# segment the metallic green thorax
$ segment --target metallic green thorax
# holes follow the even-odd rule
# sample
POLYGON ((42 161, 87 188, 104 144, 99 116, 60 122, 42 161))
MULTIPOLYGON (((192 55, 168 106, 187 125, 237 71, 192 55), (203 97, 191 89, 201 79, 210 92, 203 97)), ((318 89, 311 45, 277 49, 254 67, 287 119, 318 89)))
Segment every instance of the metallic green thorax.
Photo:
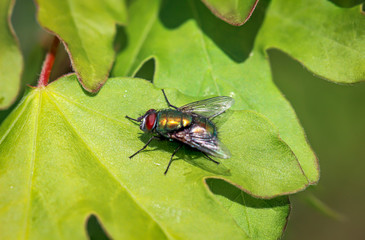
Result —
POLYGON ((156 126, 155 131, 166 137, 169 137, 169 133, 171 133, 193 125, 199 126, 205 129, 206 132, 213 136, 216 136, 216 129, 213 123, 209 119, 199 116, 192 115, 188 113, 183 112, 171 109, 166 109, 158 112, 156 126))

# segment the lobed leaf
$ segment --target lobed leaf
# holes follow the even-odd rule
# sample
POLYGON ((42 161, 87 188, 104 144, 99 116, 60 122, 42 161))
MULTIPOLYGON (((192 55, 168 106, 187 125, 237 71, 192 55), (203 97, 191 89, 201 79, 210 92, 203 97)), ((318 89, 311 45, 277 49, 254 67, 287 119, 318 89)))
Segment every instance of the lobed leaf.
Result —
POLYGON ((128 38, 127 46, 118 56, 113 71, 114 76, 133 76, 144 62, 151 58, 155 60, 154 84, 161 88, 175 88, 187 95, 194 96, 221 95, 234 96, 236 103, 232 108, 240 110, 253 110, 266 116, 279 130, 280 136, 289 146, 293 151, 310 183, 316 183, 319 178, 319 173, 317 159, 307 142, 302 128, 291 106, 283 96, 272 81, 269 64, 264 51, 255 41, 255 37, 263 20, 265 7, 265 2, 261 1, 254 15, 248 23, 239 28, 230 26, 213 16, 200 1, 157 1, 137 0, 132 3, 129 10, 130 20, 126 31, 128 38))
MULTIPOLYGON (((54 239, 59 238, 86 238, 84 223, 90 214, 96 214, 112 238, 121 239, 276 239, 281 235, 286 223, 289 210, 289 203, 286 197, 269 200, 255 199, 219 178, 231 182, 245 191, 261 197, 272 197, 303 189, 308 183, 290 149, 278 136, 277 130, 261 115, 251 111, 231 111, 218 121, 221 141, 230 149, 233 156, 217 165, 206 159, 201 153, 187 148, 179 152, 167 175, 162 174, 177 143, 166 141, 156 142, 132 159, 127 158, 144 145, 150 136, 142 133, 137 125, 125 118, 127 114, 134 117, 150 108, 165 108, 166 104, 161 91, 145 80, 122 78, 109 80, 97 96, 89 96, 78 87, 75 74, 55 81, 46 87, 31 90, 15 110, 2 124, 0 131, 0 193, 0 219, 4 219, 0 238, 54 239), (209 184, 214 194, 208 190, 209 184)), ((166 90, 171 103, 182 105, 197 98, 186 97, 174 90, 166 90)))
POLYGON ((288 220, 290 209, 289 201, 288 197, 281 197, 269 200, 260 201, 221 180, 213 179, 208 179, 207 182, 213 193, 217 195, 218 199, 229 212, 235 220, 245 231, 249 235, 251 239, 280 239, 285 229, 288 220), (271 211, 272 214, 267 214, 267 211, 271 211), (275 223, 277 224, 270 224, 275 223))
POLYGON ((244 24, 251 16, 259 0, 249 0, 251 1, 243 0, 230 0, 226 1, 214 0, 202 0, 203 3, 211 10, 213 14, 225 21, 233 25, 240 26, 244 24))
POLYGON ((361 12, 360 7, 355 7, 347 9, 341 8, 326 0, 305 0, 295 1, 273 0, 267 12, 265 20, 257 40, 263 49, 272 48, 279 48, 299 61, 315 74, 332 81, 343 83, 353 83, 365 80, 365 57, 363 53, 365 50, 365 17, 361 12))
POLYGON ((115 55, 113 47, 113 41, 115 36, 116 30, 115 24, 126 24, 126 9, 124 1, 116 0, 109 0, 105 1, 99 0, 66 0, 68 1, 58 0, 51 1, 43 0, 37 0, 38 8, 38 19, 41 25, 61 38, 70 56, 73 67, 78 76, 78 78, 84 89, 90 92, 97 92, 108 78, 109 72, 114 61, 115 55))
POLYGON ((9 0, 5 0, 0 2, 0 18, 2 19, 0 22, 0 90, 0 109, 4 109, 9 107, 15 100, 19 91, 23 64, 23 60, 14 31, 12 27, 10 22, 10 18, 15 1, 9 0))

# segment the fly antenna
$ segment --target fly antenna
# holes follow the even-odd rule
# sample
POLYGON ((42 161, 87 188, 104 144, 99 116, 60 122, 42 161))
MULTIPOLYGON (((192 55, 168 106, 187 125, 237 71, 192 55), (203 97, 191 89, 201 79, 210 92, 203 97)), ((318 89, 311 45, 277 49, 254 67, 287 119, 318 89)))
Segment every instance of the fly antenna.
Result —
POLYGON ((178 109, 177 107, 171 104, 170 103, 164 91, 164 89, 162 89, 163 94, 166 101, 168 105, 168 106, 173 108, 178 109))
POLYGON ((128 116, 124 116, 128 119, 131 120, 138 122, 142 121, 138 118, 139 119, 136 119, 132 118, 128 116))

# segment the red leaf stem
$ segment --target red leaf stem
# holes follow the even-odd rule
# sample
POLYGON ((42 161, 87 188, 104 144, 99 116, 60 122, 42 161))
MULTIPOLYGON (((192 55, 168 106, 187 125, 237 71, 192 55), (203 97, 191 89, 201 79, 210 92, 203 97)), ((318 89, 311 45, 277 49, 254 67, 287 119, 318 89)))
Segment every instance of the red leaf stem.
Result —
POLYGON ((42 69, 38 82, 38 86, 36 87, 42 87, 47 86, 51 72, 54 62, 57 50, 59 43, 59 39, 55 36, 52 44, 50 49, 49 50, 43 63, 42 69))

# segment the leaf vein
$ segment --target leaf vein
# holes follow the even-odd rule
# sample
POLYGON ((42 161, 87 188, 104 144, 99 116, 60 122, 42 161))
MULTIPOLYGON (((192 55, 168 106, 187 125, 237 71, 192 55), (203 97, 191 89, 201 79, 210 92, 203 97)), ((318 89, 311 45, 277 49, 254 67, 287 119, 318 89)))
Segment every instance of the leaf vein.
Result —
MULTIPOLYGON (((202 31, 198 31, 201 38, 202 48, 205 54, 207 62, 209 66, 208 70, 213 81, 218 95, 221 95, 216 79, 212 71, 213 67, 211 58, 207 49, 207 44, 205 38, 202 33, 202 31)), ((195 4, 190 0, 189 3, 192 9, 192 11, 197 23, 200 27, 201 29, 202 24, 197 11, 195 4)))
POLYGON ((66 101, 75 105, 82 109, 86 110, 92 113, 94 113, 101 116, 118 124, 122 124, 123 122, 119 120, 106 115, 100 112, 94 110, 90 108, 86 107, 83 105, 75 101, 71 101, 70 99, 63 95, 59 93, 52 91, 47 90, 51 93, 65 100, 66 101))
POLYGON ((26 210, 27 212, 27 217, 23 220, 27 221, 25 223, 24 239, 28 239, 29 237, 29 224, 30 226, 29 220, 31 208, 32 185, 33 183, 34 175, 35 161, 37 148, 38 136, 39 117, 41 109, 42 99, 42 95, 41 91, 38 91, 39 97, 38 107, 36 115, 35 114, 34 131, 35 137, 33 141, 33 148, 32 155, 30 161, 30 169, 31 171, 29 176, 28 193, 29 198, 28 199, 28 205, 26 210))
POLYGON ((70 128, 78 137, 83 143, 84 145, 89 151, 98 161, 110 175, 113 179, 117 182, 128 192, 130 196, 137 204, 151 219, 155 221, 155 222, 161 229, 170 239, 174 239, 168 232, 168 230, 164 228, 162 224, 140 203, 138 202, 138 198, 132 194, 132 193, 127 187, 127 186, 122 183, 112 171, 111 171, 100 161, 101 157, 94 151, 92 149, 87 142, 76 129, 66 117, 64 113, 56 102, 50 98, 50 100, 59 112, 62 118, 69 124, 70 128))
MULTIPOLYGON (((19 113, 15 119, 7 130, 4 134, 0 140, 0 146, 2 143, 9 134, 11 132, 18 121, 23 114, 25 110, 32 98, 30 97, 28 98, 27 99, 25 103, 25 107, 24 105, 23 108, 19 113)), ((18 107, 13 110, 14 113, 22 104, 23 103, 19 103, 18 107)))
POLYGON ((237 196, 241 196, 243 203, 244 207, 245 205, 244 210, 244 215, 245 215, 248 227, 248 236, 251 237, 251 230, 250 221, 248 216, 247 209, 246 201, 244 195, 242 191, 239 192, 241 193, 237 196))

